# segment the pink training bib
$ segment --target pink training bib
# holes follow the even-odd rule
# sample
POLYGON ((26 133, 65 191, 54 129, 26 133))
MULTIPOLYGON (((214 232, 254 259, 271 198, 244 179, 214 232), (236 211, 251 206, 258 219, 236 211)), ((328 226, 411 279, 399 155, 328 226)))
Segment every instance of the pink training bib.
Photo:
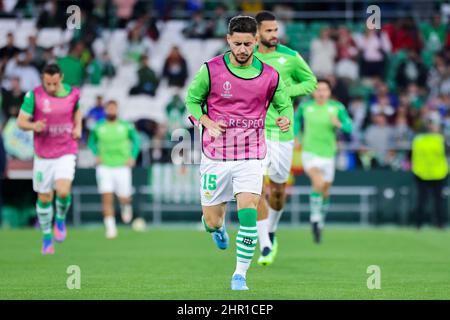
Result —
POLYGON ((203 153, 209 158, 216 160, 233 160, 264 159, 267 150, 264 135, 265 118, 268 108, 278 86, 279 76, 275 69, 265 64, 259 76, 251 79, 243 79, 233 74, 228 68, 224 59, 224 54, 209 60, 206 64, 208 68, 210 77, 210 92, 207 99, 207 114, 213 121, 226 123, 226 132, 217 138, 211 137, 206 127, 202 132, 202 145, 203 153))
POLYGON ((78 144, 76 140, 72 138, 72 132, 75 125, 74 118, 75 107, 80 95, 79 89, 73 86, 70 94, 64 97, 56 97, 48 95, 41 85, 34 90, 35 102, 34 121, 46 120, 46 127, 44 131, 40 133, 34 133, 34 146, 36 155, 43 158, 57 158, 69 154, 77 154, 78 150, 78 144))

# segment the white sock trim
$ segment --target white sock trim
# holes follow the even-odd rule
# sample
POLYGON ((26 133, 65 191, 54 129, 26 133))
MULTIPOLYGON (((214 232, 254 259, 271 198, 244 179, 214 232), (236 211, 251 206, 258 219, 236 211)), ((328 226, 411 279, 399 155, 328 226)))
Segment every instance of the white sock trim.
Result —
POLYGON ((269 205, 269 232, 274 233, 272 232, 276 232, 279 222, 280 219, 284 210, 285 209, 277 210, 279 211, 272 209, 269 205))
POLYGON ((269 233, 269 220, 267 217, 266 219, 258 221, 257 220, 258 235, 258 239, 260 244, 261 252, 263 248, 268 247, 272 250, 272 244, 270 240, 269 233))

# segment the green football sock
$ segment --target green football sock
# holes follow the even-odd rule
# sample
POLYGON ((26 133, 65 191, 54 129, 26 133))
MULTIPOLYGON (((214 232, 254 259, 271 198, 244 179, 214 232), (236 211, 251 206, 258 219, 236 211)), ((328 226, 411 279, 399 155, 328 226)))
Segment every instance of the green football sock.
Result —
POLYGON ((59 220, 65 220, 66 216, 67 213, 70 207, 72 198, 71 195, 69 195, 64 198, 62 198, 58 196, 56 198, 56 219, 59 220))
POLYGON ((53 206, 51 202, 45 203, 41 202, 38 198, 36 208, 38 219, 40 226, 45 239, 46 238, 51 237, 52 232, 51 228, 52 226, 53 210, 53 206))
POLYGON ((237 262, 236 267, 235 274, 239 274, 245 277, 246 276, 246 272, 251 264, 252 258, 255 252, 257 241, 257 210, 252 208, 243 208, 238 211, 238 216, 240 224, 239 230, 236 239, 236 250, 237 262))
POLYGON ((329 211, 330 201, 330 197, 328 196, 327 198, 323 197, 322 206, 321 214, 322 214, 321 225, 323 228, 324 222, 325 224, 326 217, 329 211))
POLYGON ((322 211, 321 213, 322 208, 323 198, 321 193, 313 191, 310 195, 310 220, 312 223, 321 221, 322 211))

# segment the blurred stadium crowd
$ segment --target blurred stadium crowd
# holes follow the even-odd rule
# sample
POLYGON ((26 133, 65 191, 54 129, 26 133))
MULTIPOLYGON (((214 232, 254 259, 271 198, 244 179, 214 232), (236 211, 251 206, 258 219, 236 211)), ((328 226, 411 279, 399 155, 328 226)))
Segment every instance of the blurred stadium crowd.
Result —
MULTIPOLYGON (((187 121, 183 99, 187 85, 203 62, 226 49, 225 37, 229 18, 239 12, 253 14, 264 9, 273 10, 280 19, 280 42, 298 50, 317 76, 328 78, 333 86, 333 96, 346 106, 354 121, 354 133, 350 136, 340 135, 340 151, 337 164, 338 169, 385 167, 400 170, 410 170, 410 148, 413 137, 423 129, 426 121, 432 120, 440 124, 450 146, 450 36, 448 19, 441 9, 445 2, 429 2, 428 16, 418 19, 413 9, 404 7, 407 2, 401 1, 396 4, 403 13, 400 17, 382 20, 382 30, 370 30, 366 28, 365 16, 353 19, 297 19, 294 13, 301 11, 307 3, 278 5, 272 1, 140 1, 132 0, 50 1, 0 0, 0 64, 1 102, 0 125, 8 157, 26 160, 32 157, 31 136, 18 130, 15 120, 25 93, 40 84, 39 72, 46 63, 55 61, 61 66, 67 83, 81 87, 85 128, 78 166, 91 167, 95 161, 85 146, 89 132, 97 122, 105 117, 103 106, 108 99, 118 100, 123 117, 134 122, 144 142, 138 164, 145 165, 155 162, 170 162, 171 134, 175 128, 192 129, 187 121), (66 30, 66 8, 72 4, 80 5, 82 14, 80 29, 66 30), (189 19, 178 19, 177 12, 184 12, 189 19)), ((333 10, 334 3, 324 2, 320 10, 333 10)))

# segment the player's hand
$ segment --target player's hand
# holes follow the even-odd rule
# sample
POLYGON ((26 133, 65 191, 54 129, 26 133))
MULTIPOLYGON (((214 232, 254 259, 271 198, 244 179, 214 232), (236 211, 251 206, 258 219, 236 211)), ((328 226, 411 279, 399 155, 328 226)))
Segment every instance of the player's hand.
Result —
POLYGON ((44 131, 46 126, 46 120, 44 119, 42 120, 41 120, 34 122, 33 127, 33 131, 37 133, 40 133, 44 131))
POLYGON ((127 164, 128 167, 133 168, 135 166, 136 162, 133 158, 129 158, 131 159, 128 159, 127 164))
POLYGON ((75 126, 72 132, 72 135, 73 139, 80 139, 82 134, 82 130, 81 126, 75 126))
POLYGON ((210 135, 215 138, 219 137, 222 133, 224 133, 226 129, 226 125, 222 122, 215 122, 205 115, 200 118, 200 123, 207 128, 210 135))
POLYGON ((101 165, 102 162, 100 157, 97 156, 96 159, 96 163, 97 165, 101 165))
POLYGON ((334 126, 339 129, 342 127, 342 124, 337 117, 333 115, 332 117, 331 115, 331 121, 334 126))
POLYGON ((282 132, 286 132, 289 131, 290 125, 290 120, 286 117, 285 116, 277 118, 276 123, 279 127, 282 132))

